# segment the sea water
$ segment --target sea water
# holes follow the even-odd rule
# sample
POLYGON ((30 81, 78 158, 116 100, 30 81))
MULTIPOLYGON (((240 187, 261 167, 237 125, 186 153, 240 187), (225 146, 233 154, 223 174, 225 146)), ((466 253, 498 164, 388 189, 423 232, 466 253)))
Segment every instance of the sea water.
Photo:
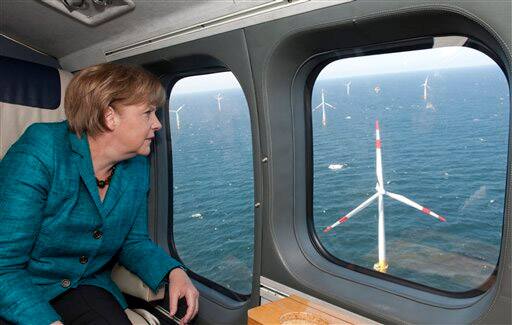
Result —
MULTIPOLYGON (((329 254, 343 261, 369 269, 378 261, 377 202, 326 234, 324 229, 375 193, 375 121, 379 120, 381 130, 384 185, 386 190, 403 195, 445 217, 444 223, 385 196, 384 202, 388 274, 441 290, 459 292, 479 288, 490 278, 498 261, 501 241, 506 173, 509 117, 509 98, 508 85, 502 72, 494 66, 402 73, 317 80, 312 93, 312 108, 320 104, 322 88, 327 102, 336 108, 326 110, 326 126, 322 124, 322 110, 311 111, 313 142, 313 200, 312 214, 314 231, 329 254), (427 98, 423 99, 423 82, 428 74, 430 87, 427 98), (344 84, 351 81, 349 95, 344 84)), ((173 234, 178 252, 188 266, 198 273, 241 293, 250 293, 253 259, 254 223, 253 219, 254 191, 251 127, 246 100, 241 89, 222 90, 221 112, 217 109, 216 91, 171 96, 171 108, 186 105, 180 112, 180 129, 176 128, 175 114, 170 112, 171 126, 173 177, 173 234)))

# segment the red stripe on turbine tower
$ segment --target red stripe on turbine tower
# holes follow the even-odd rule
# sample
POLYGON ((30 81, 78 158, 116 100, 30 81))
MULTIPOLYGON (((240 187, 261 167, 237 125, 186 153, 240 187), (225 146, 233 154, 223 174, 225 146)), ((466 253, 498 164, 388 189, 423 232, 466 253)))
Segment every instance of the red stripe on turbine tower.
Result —
POLYGON ((326 233, 332 229, 332 228, 333 227, 329 226, 327 227, 322 231, 325 233, 326 233))
POLYGON ((376 130, 379 130, 379 123, 377 119, 375 125, 376 130))
POLYGON ((382 140, 378 139, 376 141, 376 147, 377 149, 381 149, 381 145, 382 147, 381 142, 381 141, 382 140))
POLYGON ((430 214, 431 210, 430 210, 427 208, 423 207, 422 210, 422 212, 426 214, 430 214))
POLYGON ((340 223, 342 223, 348 220, 349 219, 345 216, 341 218, 338 220, 340 223))

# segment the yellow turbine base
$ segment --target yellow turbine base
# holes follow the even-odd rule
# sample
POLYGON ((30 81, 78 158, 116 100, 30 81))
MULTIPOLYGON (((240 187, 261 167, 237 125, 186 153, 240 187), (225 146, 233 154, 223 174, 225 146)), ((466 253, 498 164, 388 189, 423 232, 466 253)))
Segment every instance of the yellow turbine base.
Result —
POLYGON ((387 273, 388 265, 386 261, 379 261, 379 262, 374 264, 374 270, 375 270, 382 273, 387 273))

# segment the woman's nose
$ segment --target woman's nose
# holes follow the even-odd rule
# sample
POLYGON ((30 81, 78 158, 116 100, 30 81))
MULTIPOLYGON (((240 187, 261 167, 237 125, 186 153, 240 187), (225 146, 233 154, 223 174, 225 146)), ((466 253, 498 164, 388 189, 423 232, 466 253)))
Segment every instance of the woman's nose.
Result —
POLYGON ((154 129, 156 131, 160 130, 162 127, 162 126, 158 118, 155 113, 154 118, 154 120, 152 125, 152 129, 154 129))

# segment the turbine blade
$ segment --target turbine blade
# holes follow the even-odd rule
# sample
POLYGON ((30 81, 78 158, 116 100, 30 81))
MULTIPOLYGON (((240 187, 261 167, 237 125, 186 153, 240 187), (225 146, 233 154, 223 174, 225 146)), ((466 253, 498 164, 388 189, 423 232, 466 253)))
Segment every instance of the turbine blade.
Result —
POLYGON ((375 124, 376 132, 376 174, 378 183, 381 189, 382 188, 383 188, 384 183, 383 182, 383 173, 382 164, 381 145, 380 131, 379 122, 377 119, 375 124))
POLYGON ((316 106, 313 110, 316 110, 322 106, 322 103, 320 103, 320 104, 316 106))
POLYGON ((425 207, 424 207, 402 195, 401 195, 386 191, 386 195, 396 200, 412 207, 420 211, 437 219, 442 222, 446 222, 446 219, 438 214, 425 207))
POLYGON ((331 108, 335 109, 335 107, 327 103, 325 103, 325 105, 331 108))
POLYGON ((330 226, 326 227, 322 232, 326 233, 335 227, 344 222, 365 208, 373 201, 379 196, 379 193, 375 193, 375 194, 361 204, 344 216, 338 220, 330 226))

